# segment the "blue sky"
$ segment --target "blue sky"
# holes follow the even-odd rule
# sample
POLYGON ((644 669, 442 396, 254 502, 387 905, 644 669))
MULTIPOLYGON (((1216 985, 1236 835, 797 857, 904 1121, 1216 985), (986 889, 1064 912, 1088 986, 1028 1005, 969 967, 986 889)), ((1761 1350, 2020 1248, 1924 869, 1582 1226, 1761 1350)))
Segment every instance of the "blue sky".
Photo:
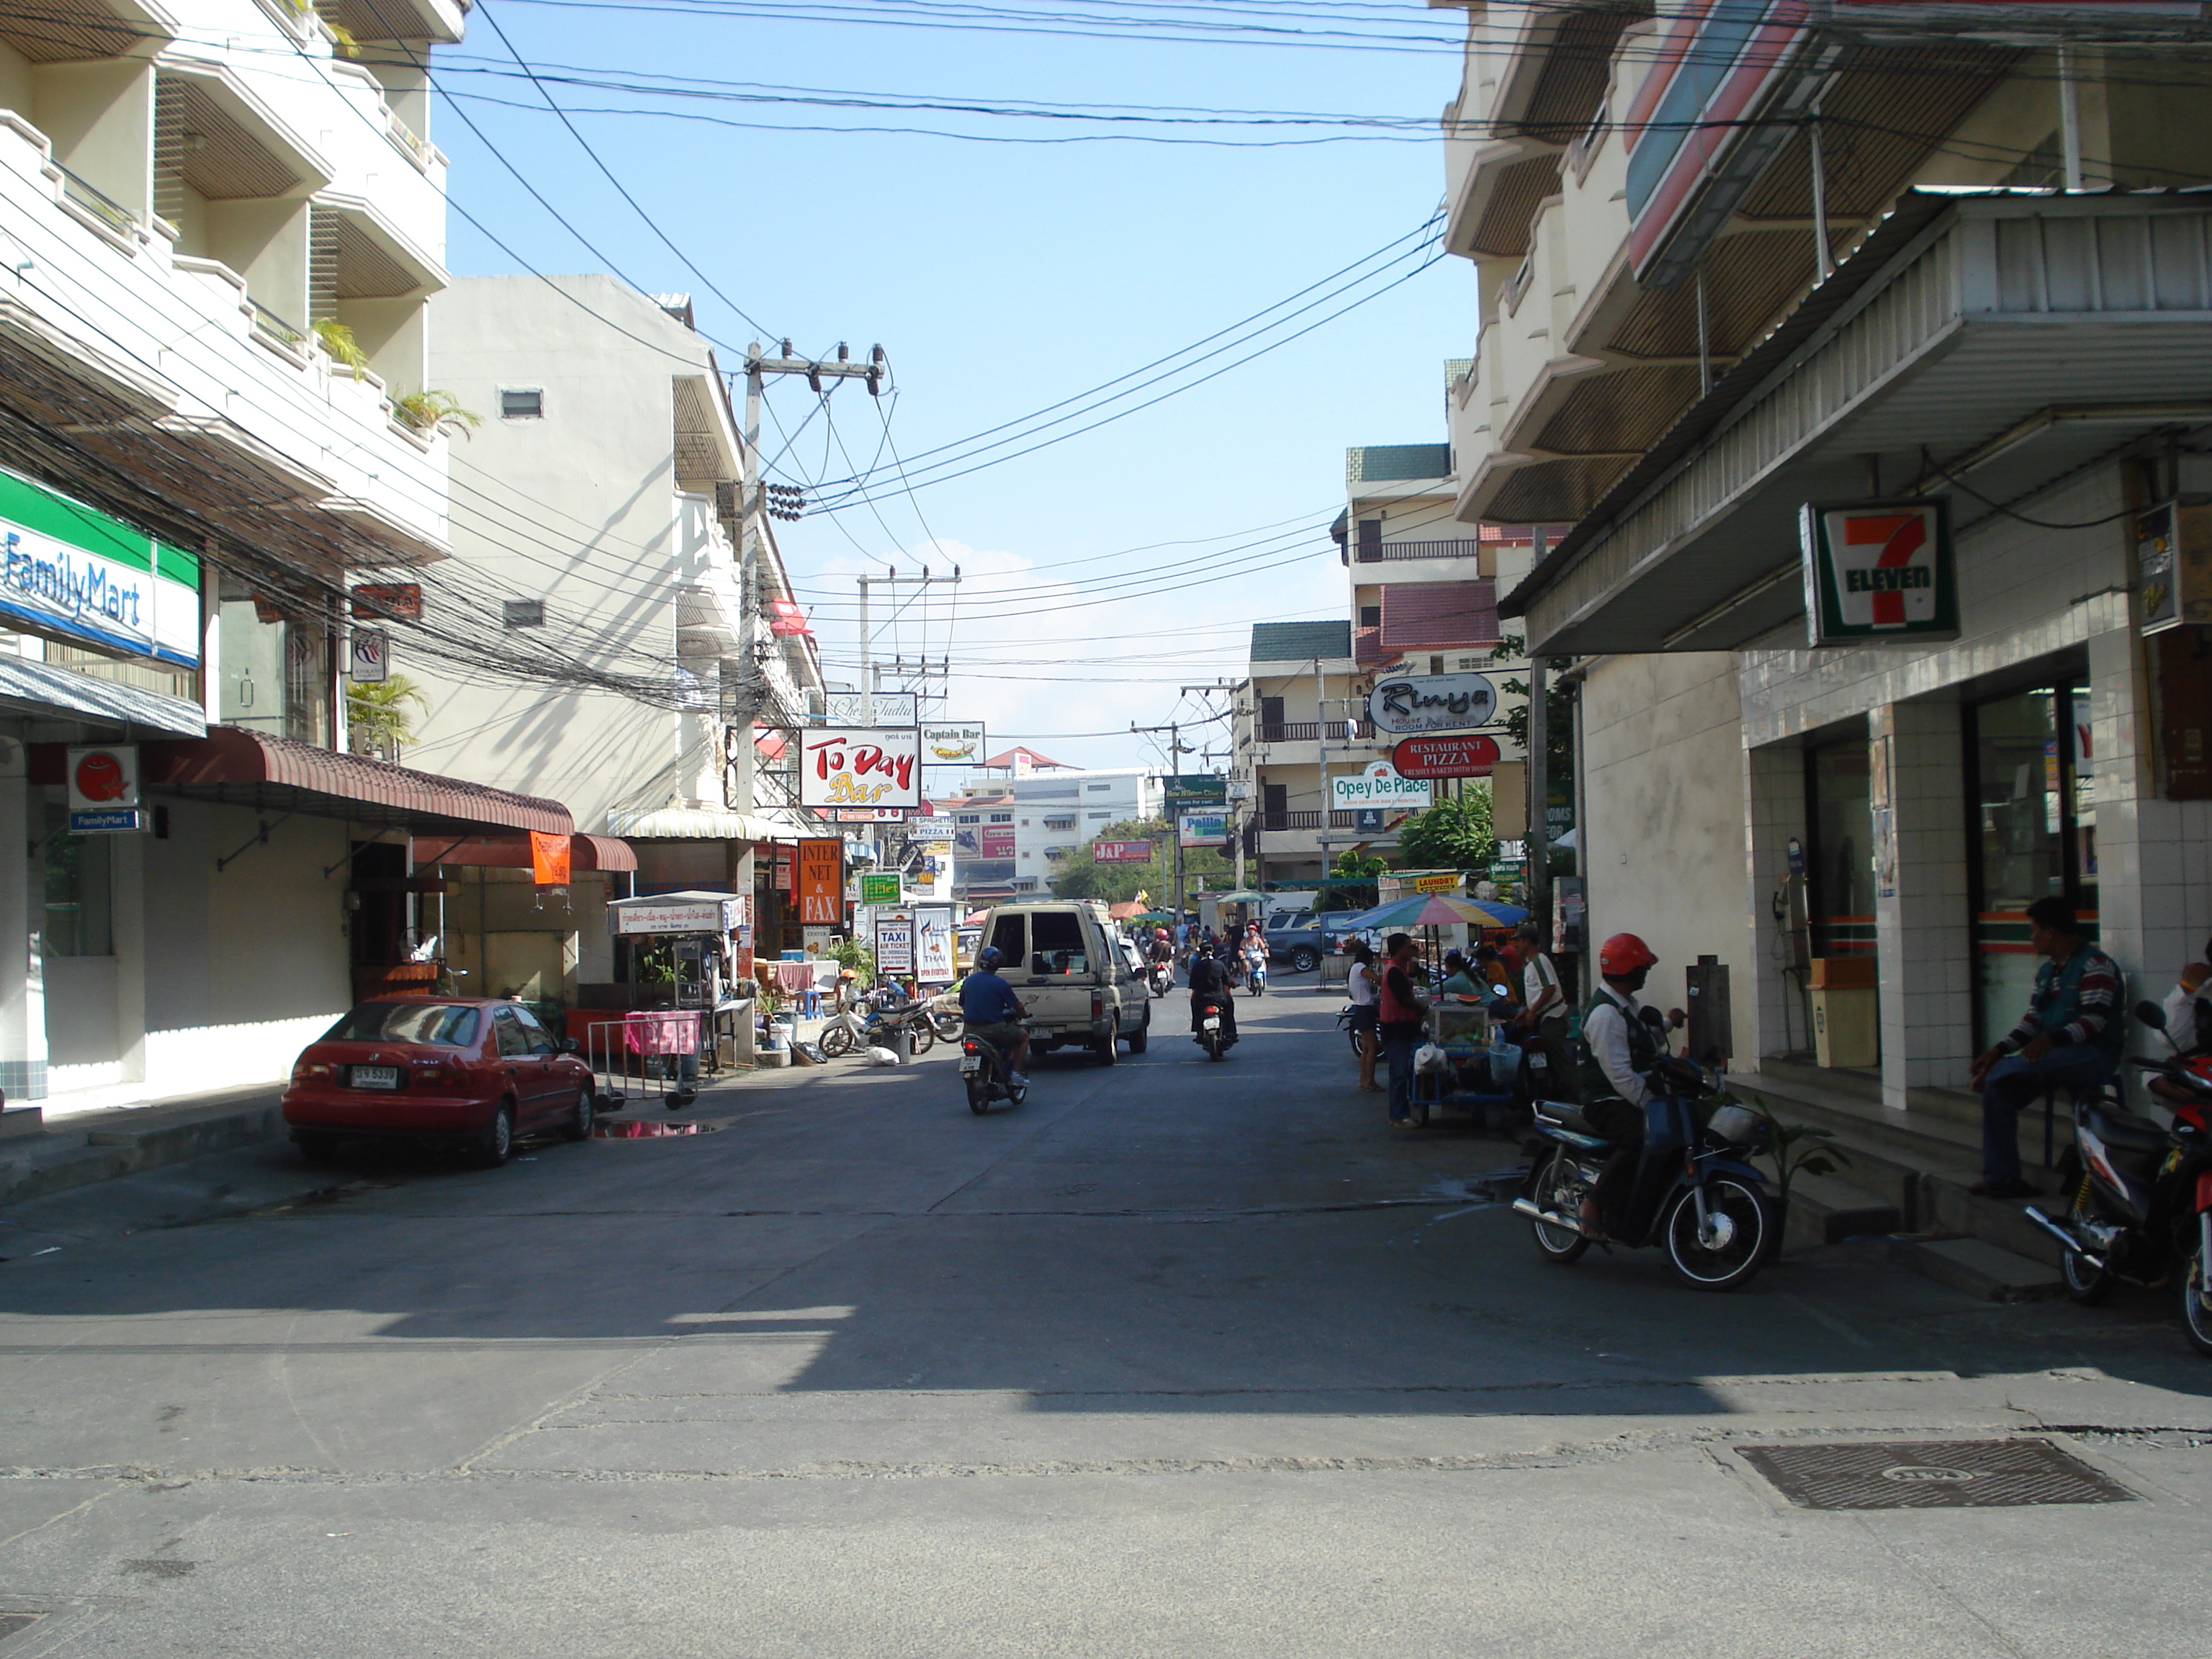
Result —
MULTIPOLYGON (((713 285, 804 353, 885 346, 899 393, 878 409, 854 383, 821 411, 802 382, 780 385, 770 402, 786 432, 808 422, 779 465, 787 478, 842 477, 884 456, 884 409, 896 451, 910 458, 1113 378, 1251 313, 1416 229, 1437 210, 1443 160, 1435 139, 1242 149, 1133 143, 994 143, 930 136, 736 130, 690 120, 580 112, 644 102, 629 93, 547 82, 606 166, 713 285)), ((1346 445, 1443 441, 1443 359, 1473 350, 1474 273, 1450 259, 1284 348, 1113 425, 908 496, 891 481, 873 500, 777 529, 836 679, 857 659, 854 571, 963 566, 957 611, 937 591, 878 637, 880 652, 951 653, 955 672, 946 712, 1081 765, 1129 764, 1158 756, 1129 736, 1085 738, 1197 709, 1176 684, 1237 676, 1249 621, 1345 613, 1343 573, 1323 529, 1284 536, 1339 507, 1346 445), (1175 591, 1100 602, 1100 585, 1151 565, 1196 559, 1175 591), (1285 538, 1252 568, 1214 577, 1207 555, 1267 525, 1285 538)), ((741 347, 756 331, 649 231, 552 115, 479 100, 543 105, 529 80, 454 72, 512 65, 490 18, 529 63, 874 93, 1379 114, 1431 120, 1456 88, 1455 52, 1389 53, 1088 40, 599 9, 488 0, 441 74, 471 119, 608 260, 554 222, 446 103, 434 116, 455 201, 541 271, 617 268, 646 289, 690 291, 704 332, 741 347)), ((715 102, 685 106, 738 122, 927 125, 988 135, 1065 133, 1066 124, 715 102)), ((461 275, 512 270, 515 263, 456 213, 449 263, 461 275)), ((1404 5, 1387 22, 1449 46, 1462 15, 1404 5)))

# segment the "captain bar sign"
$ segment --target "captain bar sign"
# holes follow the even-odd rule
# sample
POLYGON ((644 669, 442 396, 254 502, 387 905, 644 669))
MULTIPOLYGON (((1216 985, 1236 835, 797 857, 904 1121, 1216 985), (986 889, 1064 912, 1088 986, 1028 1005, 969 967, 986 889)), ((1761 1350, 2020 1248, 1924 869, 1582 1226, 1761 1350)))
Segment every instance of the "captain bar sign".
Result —
POLYGON ((1954 555, 1946 502, 1937 500, 1913 499, 1831 505, 1808 504, 1801 508, 1800 526, 1809 643, 1814 647, 1955 640, 1960 631, 1954 555))

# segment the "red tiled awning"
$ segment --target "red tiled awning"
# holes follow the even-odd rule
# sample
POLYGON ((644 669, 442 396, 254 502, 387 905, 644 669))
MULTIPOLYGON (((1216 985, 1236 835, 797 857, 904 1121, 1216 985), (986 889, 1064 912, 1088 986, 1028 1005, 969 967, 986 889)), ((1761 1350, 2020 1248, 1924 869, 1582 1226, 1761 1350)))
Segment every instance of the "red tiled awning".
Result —
MULTIPOLYGON (((518 794, 234 726, 216 726, 202 739, 150 742, 140 745, 141 787, 148 793, 209 800, 263 810, 343 818, 357 824, 458 833, 502 829, 568 835, 574 830, 572 817, 560 802, 518 794)), ((33 744, 30 760, 33 781, 62 782, 65 763, 64 744, 33 744)))
POLYGON ((1380 642, 1385 653, 1443 649, 1494 645, 1499 637, 1495 580, 1489 578, 1451 582, 1393 584, 1382 588, 1380 642))
MULTIPOLYGON (((439 865, 527 869, 532 867, 532 847, 528 836, 416 836, 413 840, 412 861, 418 866, 439 865)), ((635 872, 638 866, 635 852, 623 839, 576 832, 570 836, 571 867, 575 872, 635 872)))

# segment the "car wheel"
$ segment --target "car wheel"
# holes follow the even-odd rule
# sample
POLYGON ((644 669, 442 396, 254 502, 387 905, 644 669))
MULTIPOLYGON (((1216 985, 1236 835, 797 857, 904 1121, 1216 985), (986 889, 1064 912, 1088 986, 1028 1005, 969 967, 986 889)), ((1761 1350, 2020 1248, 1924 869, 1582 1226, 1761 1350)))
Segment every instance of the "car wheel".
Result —
POLYGON ((338 1146, 338 1137, 333 1134, 317 1133, 297 1134, 295 1139, 304 1163, 318 1166, 327 1164, 335 1160, 338 1146))
POLYGON ((514 1109, 512 1103, 501 1103, 491 1122, 479 1138, 476 1150, 476 1160, 482 1168, 497 1168, 507 1164, 513 1154, 514 1127, 514 1109))
POLYGON ((1099 1065, 1108 1066, 1115 1065, 1118 1056, 1118 1040, 1111 1029, 1103 1040, 1093 1041, 1092 1052, 1099 1065))
POLYGON ((1128 1052, 1133 1055, 1140 1054, 1146 1051, 1149 1039, 1150 1012, 1148 1004, 1145 1008, 1137 1030, 1127 1037, 1128 1052))
POLYGON ((595 1112, 593 1091, 589 1088, 580 1090, 577 1098, 562 1132, 564 1139, 573 1142, 580 1142, 589 1139, 592 1132, 595 1112))
POLYGON ((1299 946, 1291 953, 1290 963, 1292 972, 1303 974, 1315 970, 1320 964, 1320 953, 1311 946, 1299 946))

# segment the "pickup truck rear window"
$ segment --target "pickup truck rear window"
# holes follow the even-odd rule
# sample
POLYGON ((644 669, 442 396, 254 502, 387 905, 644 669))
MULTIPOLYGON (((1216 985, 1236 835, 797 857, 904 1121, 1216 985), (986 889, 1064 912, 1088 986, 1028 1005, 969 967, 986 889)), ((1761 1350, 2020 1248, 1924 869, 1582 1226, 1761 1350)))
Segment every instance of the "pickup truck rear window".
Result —
POLYGON ((1085 940, 1079 916, 1070 913, 1045 911, 1031 915, 1031 957, 1029 970, 1033 974, 1074 975, 1091 972, 1085 940))
POLYGON ((1025 965, 1026 957, 1024 919, 1019 915, 997 917, 994 922, 990 944, 1002 953, 1002 971, 1022 972, 1025 965))

